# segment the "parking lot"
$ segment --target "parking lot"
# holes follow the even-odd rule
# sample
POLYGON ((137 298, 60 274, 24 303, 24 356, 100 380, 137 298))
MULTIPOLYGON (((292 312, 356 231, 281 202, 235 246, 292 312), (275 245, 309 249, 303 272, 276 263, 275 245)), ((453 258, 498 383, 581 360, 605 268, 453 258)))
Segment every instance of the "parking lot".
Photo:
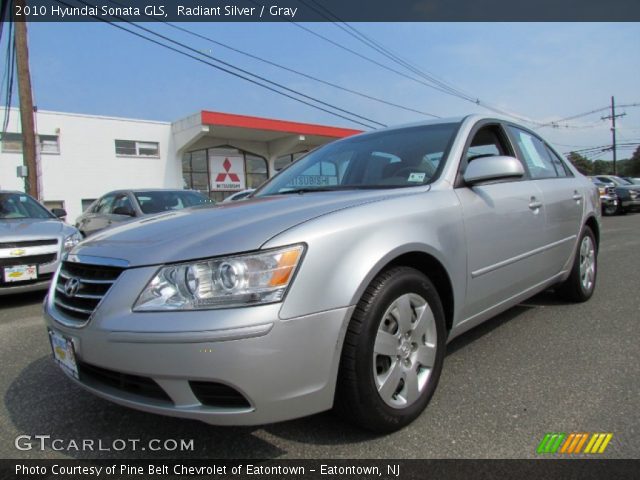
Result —
POLYGON ((392 435, 376 436, 356 429, 327 413, 294 421, 261 427, 225 428, 129 410, 90 395, 67 380, 50 359, 50 349, 40 313, 44 293, 0 298, 1 389, 0 418, 0 455, 5 458, 268 458, 534 458, 536 447, 546 432, 613 432, 613 438, 602 458, 640 458, 640 344, 640 297, 638 287, 640 264, 640 214, 604 218, 597 289, 592 300, 582 305, 557 302, 551 293, 545 292, 474 329, 450 343, 438 391, 424 414, 407 428, 392 435), (194 439, 195 450, 186 452, 115 451, 18 451, 13 444, 18 435, 45 435, 66 440, 101 439, 106 445, 114 439, 194 439))

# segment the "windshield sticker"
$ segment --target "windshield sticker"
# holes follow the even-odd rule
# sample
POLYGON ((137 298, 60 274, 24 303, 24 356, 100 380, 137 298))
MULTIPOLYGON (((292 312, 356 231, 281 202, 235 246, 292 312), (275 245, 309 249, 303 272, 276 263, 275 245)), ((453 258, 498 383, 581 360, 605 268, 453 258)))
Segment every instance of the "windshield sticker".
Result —
POLYGON ((408 180, 410 182, 423 182, 425 177, 426 173, 422 172, 418 173, 413 172, 415 173, 410 173, 408 180))

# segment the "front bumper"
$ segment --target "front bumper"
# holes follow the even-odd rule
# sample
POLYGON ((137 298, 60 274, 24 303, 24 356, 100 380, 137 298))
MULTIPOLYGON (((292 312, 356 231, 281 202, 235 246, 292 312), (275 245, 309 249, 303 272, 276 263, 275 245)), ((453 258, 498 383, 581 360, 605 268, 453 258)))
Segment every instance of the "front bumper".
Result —
MULTIPOLYGON (((42 264, 37 264, 38 272, 38 279, 33 281, 17 282, 6 283, 0 280, 0 296, 16 294, 36 291, 40 291, 48 289, 55 272, 59 266, 60 260, 59 261, 60 256, 58 253, 54 262, 42 264)), ((3 268, 5 267, 0 266, 0 275, 3 275, 3 268)), ((30 262, 26 261, 27 265, 30 262)))
MULTIPOLYGON (((62 325, 59 314, 50 298, 45 302, 45 320, 48 327, 72 339, 78 361, 84 364, 120 374, 151 379, 164 393, 166 398, 160 399, 105 383, 80 373, 80 380, 68 376, 94 394, 125 406, 153 413, 199 420, 216 425, 255 425, 287 420, 320 412, 332 407, 342 342, 352 307, 338 309, 286 320, 279 319, 280 304, 238 309, 186 312, 154 313, 134 313, 128 308, 115 307, 130 301, 131 290, 127 291, 128 277, 124 275, 114 286, 87 324, 79 328, 62 325), (194 393, 193 382, 212 382, 232 388, 246 399, 246 404, 237 406, 217 405, 205 402, 194 393), (110 318, 102 313, 119 311, 120 315, 110 318)), ((124 272, 135 276, 135 270, 124 272)))
POLYGON ((640 197, 638 197, 634 199, 626 199, 620 200, 621 206, 625 209, 631 209, 629 210, 636 209, 640 209, 640 197))

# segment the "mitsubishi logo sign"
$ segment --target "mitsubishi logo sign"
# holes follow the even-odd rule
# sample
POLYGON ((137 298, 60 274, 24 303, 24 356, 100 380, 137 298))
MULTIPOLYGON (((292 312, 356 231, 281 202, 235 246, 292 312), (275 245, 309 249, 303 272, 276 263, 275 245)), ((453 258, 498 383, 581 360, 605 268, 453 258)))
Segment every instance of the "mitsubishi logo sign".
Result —
POLYGON ((212 191, 237 191, 245 189, 245 175, 244 156, 236 154, 234 155, 214 155, 210 157, 211 185, 212 191))
POLYGON ((216 182, 224 182, 227 176, 228 176, 231 182, 240 182, 239 176, 235 173, 230 172, 231 167, 232 165, 228 158, 225 159, 222 165, 226 173, 219 173, 216 179, 216 182))

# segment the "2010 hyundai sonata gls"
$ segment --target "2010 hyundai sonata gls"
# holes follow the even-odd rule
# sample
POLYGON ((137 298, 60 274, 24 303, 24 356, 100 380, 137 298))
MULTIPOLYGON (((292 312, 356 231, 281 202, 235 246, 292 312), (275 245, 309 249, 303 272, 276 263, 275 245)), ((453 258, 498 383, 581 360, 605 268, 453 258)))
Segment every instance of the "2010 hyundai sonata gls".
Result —
POLYGON ((377 431, 392 431, 409 423, 422 412, 435 390, 443 363, 446 341, 552 285, 569 300, 586 301, 595 288, 600 212, 597 189, 533 132, 507 121, 474 116, 368 132, 329 144, 296 161, 261 188, 248 201, 172 212, 112 229, 78 245, 60 267, 45 304, 45 317, 55 357, 68 376, 90 391, 122 405, 160 414, 197 419, 213 424, 259 424, 295 418, 336 407, 359 425, 377 431))

